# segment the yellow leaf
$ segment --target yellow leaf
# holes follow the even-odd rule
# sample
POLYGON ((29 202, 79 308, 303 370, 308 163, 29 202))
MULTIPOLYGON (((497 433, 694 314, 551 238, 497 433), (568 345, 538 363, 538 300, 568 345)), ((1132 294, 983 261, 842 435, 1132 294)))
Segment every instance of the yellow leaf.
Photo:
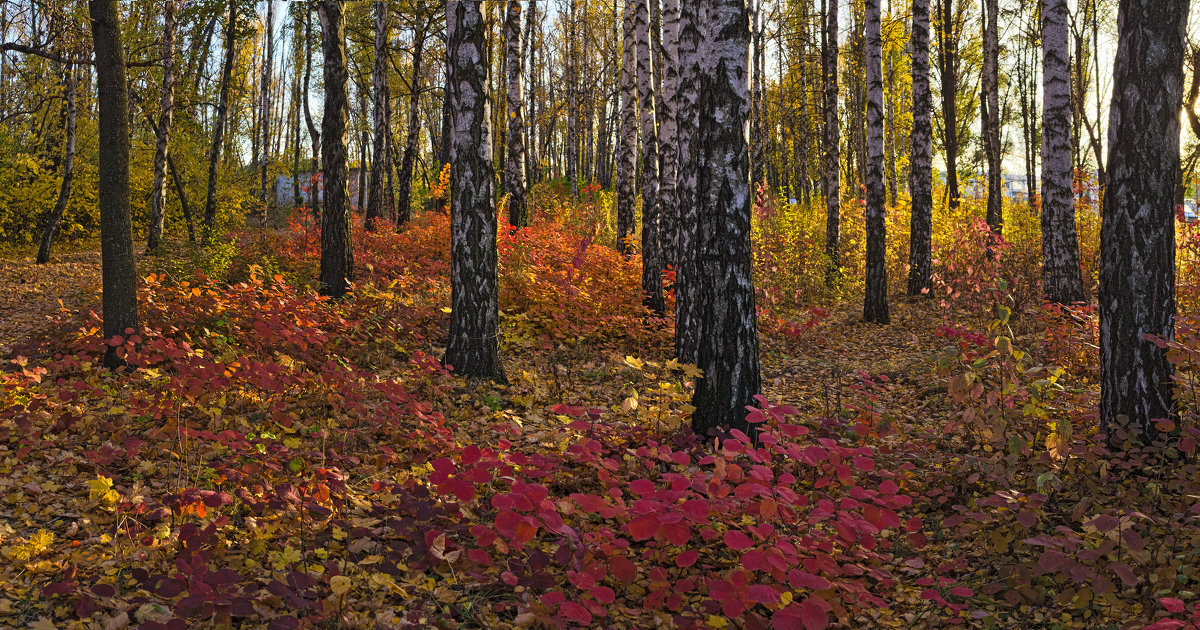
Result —
POLYGON ((706 622, 709 628, 724 628, 728 626, 728 621, 726 618, 715 615, 709 615, 706 622))
POLYGON ((639 370, 643 369, 645 362, 636 358, 632 356, 626 356, 624 359, 624 363, 629 366, 639 370))
POLYGON ((334 576, 330 581, 331 590, 335 596, 341 596, 348 592, 351 588, 351 580, 345 576, 334 576))
POLYGON ((97 479, 87 482, 90 489, 89 496, 91 500, 107 504, 115 504, 121 495, 112 489, 113 485, 112 479, 99 474, 97 474, 97 479))

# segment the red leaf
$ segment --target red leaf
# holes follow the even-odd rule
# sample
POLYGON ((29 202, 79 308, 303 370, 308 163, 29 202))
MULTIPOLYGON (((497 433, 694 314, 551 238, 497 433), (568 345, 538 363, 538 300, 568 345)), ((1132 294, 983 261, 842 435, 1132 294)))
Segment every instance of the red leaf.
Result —
POLYGON ((776 589, 768 585, 751 585, 748 589, 747 593, 750 600, 759 603, 767 605, 778 603, 780 599, 779 594, 776 589))
POLYGON ((1095 527, 1100 532, 1107 532, 1117 528, 1119 525, 1119 520, 1110 515, 1100 515, 1089 524, 1095 527))
POLYGON ((1030 510, 1021 510, 1017 516, 1017 521, 1023 526, 1027 528, 1031 528, 1036 524, 1038 517, 1036 513, 1030 510))
POLYGON ((973 596, 974 592, 970 588, 963 586, 951 588, 950 595, 958 597, 969 597, 973 596))
POLYGON ((686 568, 692 566, 697 560, 700 553, 696 550, 692 549, 683 552, 676 557, 676 565, 681 568, 686 568))
POLYGON ((653 514, 649 514, 637 517, 630 521, 628 528, 630 534, 634 540, 639 541, 647 540, 652 537, 658 532, 660 525, 657 515, 653 514))
POLYGON ((1183 613, 1185 609, 1185 603, 1181 599, 1169 597, 1164 597, 1159 599, 1160 602, 1168 612, 1177 614, 1179 613, 1183 613))
POLYGON ((710 507, 708 502, 702 499, 692 499, 682 504, 682 509, 685 516, 690 519, 699 522, 707 520, 710 513, 710 507))
POLYGON ((639 479, 630 483, 629 486, 630 490, 634 493, 644 497, 654 493, 654 484, 650 480, 644 479, 639 479))
POLYGON ((586 625, 591 623, 592 619, 591 613, 579 603, 575 602, 564 602, 560 608, 560 613, 566 620, 586 625))
POLYGON ((636 580, 638 571, 636 565, 626 557, 622 556, 612 558, 609 562, 609 569, 613 577, 623 582, 631 583, 636 580))
POLYGON ((814 590, 824 590, 830 588, 831 584, 825 578, 806 572, 795 570, 789 573, 789 582, 793 588, 808 588, 814 590))
POLYGON ((480 448, 473 444, 464 448, 460 455, 462 464, 465 466, 473 465, 479 461, 482 453, 480 448))
POLYGON ((726 533, 724 537, 725 544, 732 549, 739 551, 745 550, 752 546, 753 542, 747 535, 740 531, 733 530, 726 533))
POLYGON ((612 604, 615 600, 615 592, 611 588, 604 586, 595 586, 588 591, 592 597, 602 604, 612 604))

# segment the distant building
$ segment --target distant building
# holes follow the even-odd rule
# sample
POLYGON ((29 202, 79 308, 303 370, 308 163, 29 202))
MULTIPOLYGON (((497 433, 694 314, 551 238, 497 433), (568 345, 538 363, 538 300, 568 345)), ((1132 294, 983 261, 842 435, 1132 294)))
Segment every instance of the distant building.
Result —
MULTIPOLYGON (((280 174, 277 178, 275 186, 276 203, 282 207, 291 206, 295 201, 292 175, 288 174, 280 174)), ((348 172, 348 194, 352 209, 358 210, 358 198, 360 178, 360 168, 351 168, 348 172)), ((310 193, 308 189, 313 176, 309 170, 299 174, 298 178, 300 183, 300 204, 305 205, 310 204, 310 193)), ((316 192, 318 200, 323 200, 323 181, 320 171, 317 171, 316 192)))

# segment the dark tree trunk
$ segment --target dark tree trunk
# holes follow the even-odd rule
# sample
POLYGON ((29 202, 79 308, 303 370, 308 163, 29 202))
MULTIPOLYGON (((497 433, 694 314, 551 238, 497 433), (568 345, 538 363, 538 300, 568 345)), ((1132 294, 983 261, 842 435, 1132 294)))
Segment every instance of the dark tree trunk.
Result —
POLYGON ((1079 261, 1072 177, 1071 119, 1072 115, 1068 61, 1067 0, 1043 0, 1042 12, 1043 73, 1042 192, 1042 210, 1041 217, 1044 290, 1049 301, 1062 304, 1083 301, 1085 297, 1079 261))
POLYGON ((938 0, 937 5, 939 16, 937 32, 938 38, 938 62, 941 84, 941 107, 943 115, 943 143, 945 151, 946 173, 946 194, 950 208, 957 208, 960 200, 957 166, 959 149, 957 111, 957 92, 959 63, 957 22, 953 5, 955 0, 938 0))
POLYGON ((76 143, 77 117, 77 84, 74 67, 68 63, 65 69, 66 122, 65 129, 66 134, 62 173, 63 178, 58 198, 55 205, 47 215, 40 245, 36 260, 37 264, 44 264, 50 261, 51 248, 64 212, 69 202, 73 184, 76 143))
POLYGON ((915 296, 927 293, 931 287, 931 269, 932 265, 931 244, 932 218, 932 103, 929 78, 929 9, 928 0, 913 0, 912 59, 913 123, 911 135, 911 165, 910 178, 911 196, 910 255, 909 259, 908 294, 915 296))
POLYGON ((881 13, 879 0, 865 0, 865 27, 864 58, 866 66, 867 98, 866 114, 868 139, 866 149, 866 204, 865 209, 866 241, 864 320, 871 323, 886 324, 890 322, 887 297, 886 236, 885 213, 883 82, 881 44, 881 13))
POLYGON ((267 17, 265 37, 267 42, 261 90, 261 122, 262 129, 261 152, 261 163, 257 165, 260 172, 260 203, 264 212, 269 204, 273 204, 272 193, 274 192, 268 181, 272 133, 271 135, 272 114, 271 85, 273 80, 275 39, 274 32, 275 15, 274 11, 275 4, 274 0, 267 0, 267 17))
POLYGON ((1174 194, 1180 158, 1180 113, 1183 91, 1183 68, 1189 0, 1121 0, 1118 15, 1118 38, 1109 129, 1108 188, 1104 197, 1099 297, 1101 381, 1100 432, 1109 433, 1125 420, 1147 442, 1158 434, 1154 421, 1174 417, 1172 370, 1164 349, 1142 337, 1151 334, 1166 340, 1173 340, 1175 308, 1175 222, 1174 194))
POLYGON ((373 114, 374 132, 369 193, 365 218, 367 229, 373 231, 376 227, 376 222, 391 216, 393 210, 387 206, 390 202, 385 193, 385 184, 387 179, 388 153, 387 102, 390 97, 387 72, 389 17, 388 3, 381 0, 375 0, 376 18, 375 53, 373 72, 373 114))
POLYGON ((630 239, 633 235, 635 206, 634 195, 634 181, 636 170, 637 127, 636 82, 636 42, 635 38, 634 1, 626 4, 623 22, 623 43, 620 96, 621 100, 621 121, 619 133, 617 176, 617 248, 627 258, 630 254, 630 239))
MULTIPOLYGON (((135 258, 132 239, 129 176, 129 150, 130 144, 127 82, 118 13, 117 0, 89 0, 89 10, 92 22, 98 95, 99 128, 98 193, 101 234, 103 333, 106 339, 135 335, 139 328, 135 258)), ((108 368, 115 368, 125 364, 116 347, 109 344, 103 361, 108 368)))
POLYGON ((694 398, 693 429, 702 434, 724 425, 750 432, 746 408, 761 391, 750 236, 752 197, 746 132, 750 107, 748 84, 749 17, 745 0, 708 0, 705 19, 710 35, 699 45, 705 79, 700 94, 700 122, 701 154, 696 261, 700 291, 701 332, 696 364, 705 373, 697 382, 694 398))
POLYGON ((522 76, 523 60, 521 53, 521 6, 518 0, 509 0, 505 24, 505 35, 507 54, 507 88, 508 122, 505 185, 508 196, 508 219, 511 226, 524 226, 528 224, 525 195, 526 183, 524 137, 524 101, 522 76))
POLYGON ((147 243, 147 252, 157 252, 160 248, 164 229, 166 210, 166 182, 169 152, 169 145, 174 113, 175 49, 178 3, 173 0, 167 0, 164 9, 164 32, 162 44, 163 66, 162 90, 154 167, 154 181, 152 193, 152 206, 147 243))
POLYGON ((310 92, 311 72, 312 29, 311 10, 305 9, 305 65, 303 106, 306 123, 309 133, 311 145, 311 165, 309 198, 313 216, 320 216, 320 202, 323 186, 323 179, 320 174, 321 134, 312 117, 308 96, 310 92))
POLYGON ((826 281, 832 285, 840 274, 840 151, 838 101, 838 31, 839 21, 838 0, 822 0, 823 18, 822 42, 824 138, 824 154, 822 190, 826 205, 826 251, 829 267, 826 281))
POLYGON ((491 161, 490 112, 487 89, 489 62, 485 38, 486 28, 481 11, 481 3, 469 0, 449 0, 448 5, 448 94, 451 118, 449 140, 451 171, 451 309, 449 337, 444 362, 460 375, 504 380, 504 372, 499 359, 497 237, 496 214, 493 201, 493 169, 491 161))
POLYGON ((317 5, 322 34, 325 99, 321 131, 324 184, 324 200, 321 221, 321 258, 318 284, 322 295, 340 298, 347 293, 354 278, 353 251, 351 239, 351 219, 347 187, 348 163, 347 130, 349 114, 345 36, 345 4, 336 0, 321 0, 317 5))
POLYGON ((642 201, 642 286, 645 306, 653 313, 661 316, 665 309, 662 287, 662 262, 660 252, 658 204, 658 148, 652 41, 648 19, 651 0, 639 0, 635 15, 635 35, 638 49, 637 60, 638 89, 641 115, 642 161, 641 195, 642 201))
POLYGON ((398 228, 406 224, 411 216, 411 195, 413 175, 420 132, 419 123, 419 114, 422 59, 426 35, 426 29, 422 26, 416 31, 412 61, 412 78, 410 82, 409 114, 404 153, 401 162, 397 195, 398 207, 396 224, 398 228))
POLYGON ((216 222, 216 186, 217 168, 228 110, 230 85, 236 50, 236 0, 230 0, 225 42, 225 56, 221 76, 220 93, 209 158, 208 179, 204 218, 203 244, 209 244, 216 222))
POLYGON ((999 94, 999 83, 998 0, 984 0, 985 27, 983 35, 982 102, 986 104, 984 110, 987 114, 983 118, 984 149, 987 166, 988 189, 986 223, 997 236, 1003 233, 1002 177, 999 94))

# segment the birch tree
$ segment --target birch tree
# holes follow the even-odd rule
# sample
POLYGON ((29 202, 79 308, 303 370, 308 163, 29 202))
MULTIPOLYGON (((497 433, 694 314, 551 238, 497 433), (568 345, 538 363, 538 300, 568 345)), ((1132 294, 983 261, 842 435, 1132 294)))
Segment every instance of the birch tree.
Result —
POLYGON ((746 408, 761 391, 750 235, 752 199, 747 141, 750 103, 748 56, 751 32, 746 0, 705 0, 707 36, 697 51, 703 65, 699 136, 703 146, 699 173, 696 266, 700 296, 701 330, 696 362, 704 375, 696 382, 692 428, 703 435, 715 427, 726 426, 749 431, 746 408))
POLYGON ((659 229, 661 258, 663 266, 677 266, 679 208, 677 196, 678 158, 678 139, 676 115, 679 86, 679 66, 677 56, 679 33, 679 10, 680 0, 663 0, 662 8, 663 34, 663 43, 661 47, 662 71, 662 92, 661 107, 658 112, 660 156, 661 166, 659 196, 659 229))
POLYGON ((826 206, 826 251, 829 267, 826 280, 832 284, 840 272, 840 150, 838 100, 838 31, 839 21, 838 0, 822 0, 822 13, 823 21, 821 54, 822 58, 823 81, 824 153, 822 191, 826 206))
POLYGON ((398 178, 396 225, 398 229, 405 225, 411 217, 411 190, 420 133, 419 119, 423 56, 427 35, 428 25, 423 21, 414 34, 412 57, 412 76, 410 82, 409 111, 404 152, 401 160, 398 178))
POLYGON ((206 245, 210 242, 216 221, 216 186, 217 166, 224 137, 224 129, 228 115, 231 77, 236 53, 237 35, 237 0, 230 0, 225 36, 225 52, 220 81, 219 96, 209 155, 207 191, 203 221, 204 225, 202 242, 206 245))
POLYGON ((460 375, 505 380, 499 357, 498 277, 496 241, 496 216, 493 204, 493 170, 491 161, 490 116, 487 87, 488 69, 486 28, 481 11, 481 3, 469 0, 449 0, 447 17, 450 35, 447 48, 449 80, 447 97, 450 103, 451 223, 451 310, 449 336, 444 362, 460 375))
POLYGON ((525 133, 524 123, 523 64, 521 33, 521 5, 519 0, 510 0, 507 7, 505 27, 508 121, 505 185, 508 196, 508 219, 511 226, 524 226, 528 224, 526 204, 526 160, 524 142, 525 133))
POLYGON ((1079 260, 1073 189, 1072 113, 1068 44, 1068 8, 1066 0, 1042 0, 1043 83, 1043 102, 1041 148, 1042 211, 1041 218, 1044 290, 1050 301, 1063 304, 1085 300, 1079 260))
POLYGON ((1118 12, 1118 37, 1110 115, 1106 189, 1101 237, 1101 263, 1099 292, 1101 381, 1100 432, 1110 433, 1125 421, 1147 444, 1158 434, 1155 421, 1175 417, 1172 371, 1166 350, 1143 336, 1152 335, 1165 340, 1173 340, 1175 308, 1175 217, 1174 196, 1180 159, 1180 113, 1183 91, 1183 65, 1190 0, 1122 0, 1118 12))
POLYGON ((374 135, 372 144, 373 158, 371 166, 368 196, 365 219, 367 229, 373 231, 376 227, 376 223, 393 212, 392 201, 386 195, 385 184, 390 168, 388 140, 387 108, 390 92, 388 78, 389 32, 389 12, 388 1, 376 0, 375 5, 375 36, 373 76, 373 117, 374 135))
POLYGON ((345 37, 345 4, 337 0, 322 0, 316 4, 322 32, 323 68, 325 96, 321 129, 324 188, 323 211, 321 215, 321 254, 319 288, 323 295, 339 298, 347 293, 354 278, 353 253, 351 238, 351 219, 348 194, 348 153, 347 140, 349 112, 348 78, 345 37))
POLYGON ((932 215, 932 100, 930 92, 929 65, 929 0, 912 0, 912 81, 913 119, 911 137, 911 169, 910 173, 911 211, 908 294, 914 296, 927 293, 931 286, 932 255, 931 250, 932 215))
POLYGON ((890 322, 886 292, 887 286, 884 163, 884 127, 881 34, 881 12, 879 0, 865 0, 865 35, 864 48, 866 69, 867 91, 866 204, 866 242, 864 320, 871 323, 885 324, 890 322))
POLYGON ((984 10, 982 86, 982 106, 983 143, 987 169, 988 192, 986 216, 986 223, 997 236, 1003 232, 1002 177, 999 92, 999 62, 998 21, 999 15, 998 0, 984 0, 984 10))
POLYGON ((678 215, 675 244, 677 265, 675 290, 676 296, 675 352, 678 359, 686 363, 695 363, 700 337, 700 278, 696 263, 698 242, 699 204, 698 187, 700 144, 700 118, 699 101, 705 69, 701 64, 700 48, 702 37, 703 14, 708 5, 682 0, 678 5, 678 36, 670 45, 676 46, 675 58, 679 68, 678 88, 674 111, 677 141, 676 200, 678 215))
POLYGON ((623 38, 620 99, 621 103, 621 122, 618 140, 617 197, 617 248, 625 257, 630 255, 629 242, 634 230, 634 179, 636 175, 637 115, 636 61, 637 49, 635 30, 635 0, 626 3, 623 19, 623 38))
POLYGON ((642 285, 645 306, 652 312, 660 315, 664 312, 665 306, 662 290, 662 261, 660 256, 658 192, 659 172, 657 126, 655 103, 653 56, 649 22, 650 0, 638 0, 634 25, 637 50, 637 66, 638 92, 640 105, 642 177, 641 186, 642 212, 642 285))
POLYGON ((164 28, 161 49, 163 64, 162 92, 161 97, 154 164, 154 181, 151 196, 152 204, 147 243, 147 251, 153 253, 159 251, 165 224, 167 175, 170 138, 174 115, 175 51, 176 46, 177 16, 179 4, 176 0, 167 0, 164 5, 164 28))

